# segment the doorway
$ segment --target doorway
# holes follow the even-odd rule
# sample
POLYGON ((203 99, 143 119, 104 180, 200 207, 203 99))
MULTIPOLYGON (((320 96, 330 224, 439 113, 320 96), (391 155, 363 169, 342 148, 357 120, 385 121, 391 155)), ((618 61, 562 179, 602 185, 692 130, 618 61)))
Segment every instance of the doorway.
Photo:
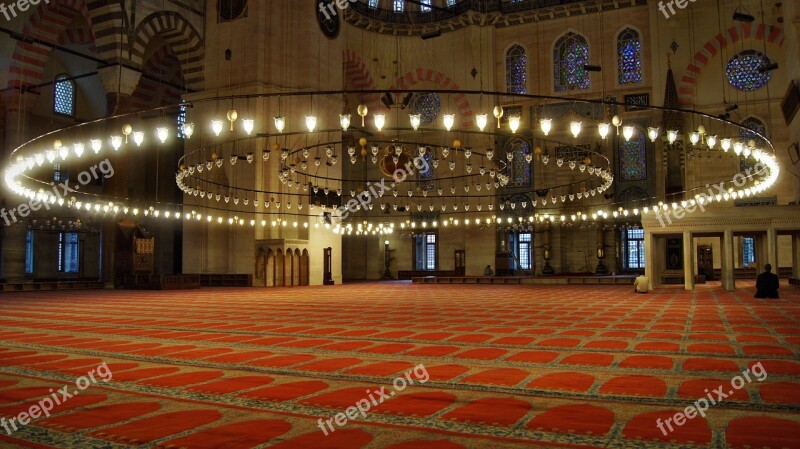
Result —
POLYGON ((699 245, 697 248, 697 267, 698 275, 703 275, 707 281, 715 280, 713 261, 713 248, 709 245, 699 245))
POLYGON ((465 276, 466 269, 465 250, 455 250, 455 276, 465 276))

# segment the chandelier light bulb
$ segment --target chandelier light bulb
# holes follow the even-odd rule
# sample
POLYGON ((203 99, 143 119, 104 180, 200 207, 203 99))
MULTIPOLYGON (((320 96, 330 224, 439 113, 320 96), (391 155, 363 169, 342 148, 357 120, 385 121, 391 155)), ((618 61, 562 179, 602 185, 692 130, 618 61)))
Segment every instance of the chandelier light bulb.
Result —
POLYGON ((747 158, 752 154, 751 148, 749 146, 745 146, 743 150, 743 155, 746 159, 747 158))
POLYGON ((35 156, 35 160, 37 165, 39 166, 43 165, 45 159, 45 155, 42 153, 37 153, 35 156))
POLYGON ((721 149, 722 148, 724 152, 728 152, 731 148, 732 142, 730 138, 724 138, 720 140, 721 145, 721 149))
POLYGON ((700 134, 697 132, 691 132, 689 135, 689 139, 693 146, 694 145, 695 145, 699 142, 700 138, 700 134))
POLYGON ((382 131, 382 130, 386 123, 386 116, 381 113, 377 113, 379 114, 374 114, 374 123, 376 128, 379 132, 382 131))
POLYGON ((137 146, 141 146, 143 142, 144 138, 144 133, 141 131, 137 131, 133 133, 133 135, 134 141, 137 146))
POLYGON ((212 130, 215 135, 215 136, 219 136, 223 128, 223 124, 222 120, 218 120, 216 119, 211 121, 212 129, 212 130))
POLYGON ((570 123, 570 130, 573 136, 576 138, 580 135, 582 128, 582 122, 576 121, 574 121, 570 123))
POLYGON ((413 128, 416 132, 421 124, 421 115, 419 114, 410 114, 409 117, 412 128, 413 128))
POLYGON ((622 122, 620 117, 618 115, 614 115, 612 119, 612 123, 615 127, 619 127, 620 126, 622 122))
POLYGON ((516 133, 520 126, 520 120, 521 120, 519 116, 512 116, 508 118, 509 122, 509 127, 512 132, 512 133, 516 133))
POLYGON ((648 130, 648 136, 650 140, 654 143, 658 138, 660 133, 660 129, 657 127, 649 127, 648 130))
POLYGON ((305 120, 306 126, 309 132, 314 132, 315 129, 317 125, 317 117, 312 115, 311 115, 305 117, 305 120))
POLYGON ((630 125, 628 125, 623 127, 623 137, 624 137, 626 141, 631 141, 630 140, 633 136, 635 132, 635 127, 630 125))
POLYGON ((247 135, 251 135, 254 130, 254 119, 250 118, 248 118, 242 120, 243 127, 247 135))
POLYGON ((156 133, 158 138, 162 144, 167 140, 168 136, 168 129, 165 127, 158 127, 156 133))
POLYGON ((53 144, 53 149, 58 150, 62 147, 62 143, 61 140, 56 139, 53 144))
POLYGON ((552 130, 552 119, 546 118, 544 118, 540 120, 540 127, 542 131, 545 136, 548 136, 550 131, 552 130))
POLYGON ((349 128, 351 123, 351 114, 341 114, 339 115, 340 121, 340 125, 342 129, 342 130, 346 132, 349 128))
POLYGON ((761 149, 755 149, 754 151, 753 149, 752 155, 753 157, 757 162, 761 160, 762 156, 763 153, 761 149))
POLYGON ((444 114, 443 119, 444 125, 447 131, 451 131, 451 130, 454 125, 455 121, 455 115, 453 114, 444 114))
POLYGON ((477 114, 476 117, 476 124, 478 127, 480 131, 484 131, 488 123, 488 115, 486 114, 477 114))
POLYGON ((710 135, 706 137, 706 142, 709 149, 714 149, 717 143, 717 136, 715 135, 710 135))
POLYGON ((667 138, 669 143, 672 144, 677 140, 678 135, 678 131, 674 130, 668 130, 667 133, 667 138))
POLYGON ((99 139, 91 139, 90 144, 92 149, 95 154, 99 153, 102 147, 102 141, 99 139))
POLYGON ((66 160, 69 154, 69 151, 67 147, 61 146, 58 150, 59 157, 63 160, 66 160))
POLYGON ((611 125, 607 123, 599 123, 598 126, 598 131, 602 139, 606 139, 610 132, 610 127, 611 125))
POLYGON ((744 149, 744 146, 742 142, 735 142, 733 145, 733 147, 734 151, 737 156, 741 155, 744 149))
POLYGON ((182 126, 183 135, 189 140, 192 136, 194 132, 194 124, 192 123, 184 123, 182 126))
POLYGON ((83 154, 84 153, 85 145, 82 143, 75 143, 73 146, 74 151, 76 156, 80 158, 83 154))
POLYGON ((122 137, 120 136, 112 136, 111 139, 111 144, 115 151, 118 151, 122 144, 122 137))
POLYGON ((274 124, 276 129, 279 133, 283 133, 286 123, 285 117, 281 116, 275 116, 274 119, 274 124))

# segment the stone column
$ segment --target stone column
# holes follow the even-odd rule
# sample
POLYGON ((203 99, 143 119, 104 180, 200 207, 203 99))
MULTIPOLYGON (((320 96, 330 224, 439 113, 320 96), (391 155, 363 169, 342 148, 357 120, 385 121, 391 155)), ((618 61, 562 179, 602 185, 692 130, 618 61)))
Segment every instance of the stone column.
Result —
POLYGON ((721 244, 722 272, 722 286, 727 291, 731 291, 735 290, 734 255, 735 257, 733 234, 732 230, 726 229, 724 232, 721 244))
POLYGON ((651 232, 646 230, 644 239, 645 257, 645 276, 649 279, 650 285, 649 284, 650 289, 657 287, 659 283, 655 277, 657 272, 656 259, 656 236, 651 232))
POLYGON ((684 283, 685 289, 689 291, 694 290, 694 254, 693 236, 691 231, 683 231, 683 241, 684 283))
POLYGON ((793 253, 792 262, 793 264, 792 277, 796 279, 800 279, 800 233, 795 232, 792 236, 792 255, 793 253))
MULTIPOLYGON (((98 69, 98 73, 105 89, 107 101, 107 116, 109 117, 129 112, 132 96, 141 76, 140 72, 118 65, 98 69)), ((104 281, 107 285, 119 286, 115 280, 118 274, 115 266, 119 263, 115 258, 117 233, 118 229, 117 223, 108 220, 103 226, 102 240, 103 256, 100 280, 104 281)), ((129 165, 128 154, 124 151, 117 153, 111 152, 106 153, 114 169, 115 173, 104 185, 104 194, 121 198, 129 198, 129 165)), ((111 135, 122 135, 122 124, 130 122, 124 119, 107 121, 108 131, 111 135)))
MULTIPOLYGON (((766 240, 767 254, 767 260, 766 262, 772 265, 772 273, 778 274, 779 272, 777 240, 777 233, 774 227, 767 228, 766 240)), ((763 271, 763 263, 760 267, 761 271, 763 271)))

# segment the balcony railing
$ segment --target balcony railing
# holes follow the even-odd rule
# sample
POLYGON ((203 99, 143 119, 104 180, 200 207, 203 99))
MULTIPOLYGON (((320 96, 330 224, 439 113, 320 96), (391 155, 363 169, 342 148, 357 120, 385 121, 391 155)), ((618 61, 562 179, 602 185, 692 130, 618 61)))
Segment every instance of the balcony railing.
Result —
POLYGON ((397 12, 391 9, 386 9, 380 6, 389 4, 393 2, 379 2, 379 7, 370 7, 366 0, 360 0, 349 5, 355 12, 375 20, 393 23, 424 24, 451 19, 467 12, 471 11, 483 13, 493 13, 497 12, 505 14, 531 10, 535 9, 581 3, 587 0, 521 0, 513 2, 508 0, 459 0, 455 5, 448 7, 441 6, 434 0, 430 11, 408 10, 397 12))

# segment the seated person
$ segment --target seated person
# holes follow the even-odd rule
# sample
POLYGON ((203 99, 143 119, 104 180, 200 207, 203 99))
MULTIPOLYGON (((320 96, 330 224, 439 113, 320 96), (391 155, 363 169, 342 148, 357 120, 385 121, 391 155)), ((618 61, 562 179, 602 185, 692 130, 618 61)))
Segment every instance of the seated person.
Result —
POLYGON ((641 275, 636 278, 634 283, 635 289, 634 288, 635 293, 649 293, 649 279, 646 275, 641 275))
POLYGON ((757 277, 755 298, 769 298, 778 299, 779 279, 777 275, 771 272, 771 264, 764 264, 764 272, 757 277))
POLYGON ((485 269, 484 270, 484 276, 493 276, 494 274, 493 269, 492 271, 491 265, 487 265, 485 269))

